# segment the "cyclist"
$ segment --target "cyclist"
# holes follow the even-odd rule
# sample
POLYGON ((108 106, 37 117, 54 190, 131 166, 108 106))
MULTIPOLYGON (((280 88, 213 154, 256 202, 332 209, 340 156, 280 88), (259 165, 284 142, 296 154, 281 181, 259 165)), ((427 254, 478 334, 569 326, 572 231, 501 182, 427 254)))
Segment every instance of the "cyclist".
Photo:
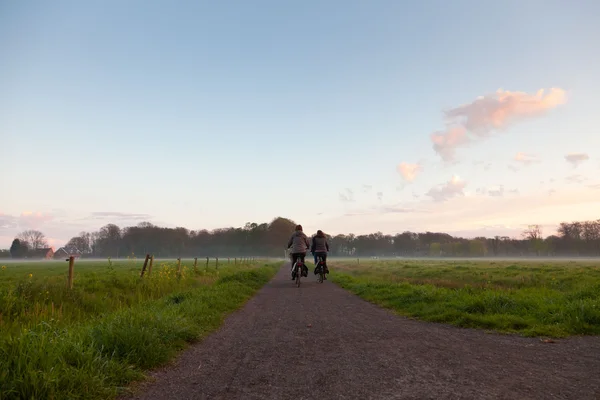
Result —
MULTIPOLYGON (((303 265, 304 265, 305 259, 306 253, 310 246, 308 238, 304 232, 301 225, 297 225, 294 232, 290 238, 287 245, 288 248, 291 248, 292 262, 292 279, 295 279, 293 268, 295 262, 300 259, 303 265)), ((304 270, 307 266, 304 266, 302 274, 303 276, 307 276, 307 274, 304 270)))
POLYGON ((315 268, 314 273, 316 276, 317 272, 316 268, 317 262, 317 257, 321 257, 323 261, 324 265, 325 274, 329 273, 326 262, 327 254, 329 250, 329 245, 326 237, 322 230, 318 230, 316 235, 312 239, 311 253, 313 254, 314 258, 315 268))

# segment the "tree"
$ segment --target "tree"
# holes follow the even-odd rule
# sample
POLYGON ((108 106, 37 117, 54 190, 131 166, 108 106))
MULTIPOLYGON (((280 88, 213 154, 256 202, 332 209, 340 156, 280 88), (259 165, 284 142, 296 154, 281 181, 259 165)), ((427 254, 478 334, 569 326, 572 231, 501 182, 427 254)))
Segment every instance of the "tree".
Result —
POLYGON ((67 248, 76 250, 82 254, 87 254, 91 252, 90 234, 86 232, 81 232, 79 235, 70 239, 65 246, 67 248))
POLYGON ((44 248, 48 247, 48 243, 45 236, 42 232, 35 230, 26 230, 18 235, 17 237, 22 243, 26 243, 29 249, 35 250, 44 248))
POLYGON ((17 238, 15 238, 12 243, 10 249, 10 253, 12 258, 22 258, 26 255, 28 250, 28 246, 26 242, 21 242, 21 240, 17 238))
POLYGON ((539 225, 529 225, 528 228, 523 231, 523 237, 530 241, 531 244, 537 255, 539 256, 540 252, 543 248, 542 230, 539 225))

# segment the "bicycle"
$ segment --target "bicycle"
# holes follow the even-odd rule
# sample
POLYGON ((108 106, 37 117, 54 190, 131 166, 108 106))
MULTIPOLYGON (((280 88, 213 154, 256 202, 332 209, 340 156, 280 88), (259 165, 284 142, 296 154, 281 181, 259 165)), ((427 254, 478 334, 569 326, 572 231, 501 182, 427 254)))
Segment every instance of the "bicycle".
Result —
POLYGON ((323 283, 325 276, 325 263, 322 257, 318 255, 317 260, 316 267, 315 267, 317 274, 318 272, 317 278, 317 282, 319 283, 323 283))
POLYGON ((292 267, 292 270, 295 276, 295 282, 297 286, 298 287, 299 287, 301 283, 301 278, 304 273, 306 268, 304 264, 300 258, 298 258, 292 267))

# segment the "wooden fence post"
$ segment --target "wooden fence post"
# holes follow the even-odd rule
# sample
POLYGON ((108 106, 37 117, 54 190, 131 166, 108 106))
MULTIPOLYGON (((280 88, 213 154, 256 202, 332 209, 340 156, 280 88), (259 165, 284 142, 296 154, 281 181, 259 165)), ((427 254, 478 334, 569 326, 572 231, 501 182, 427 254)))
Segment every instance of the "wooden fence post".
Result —
POLYGON ((197 272, 197 258, 198 257, 194 258, 194 272, 197 272))
POLYGON ((208 270, 209 264, 209 257, 206 257, 206 270, 208 270))
POLYGON ((178 269, 178 278, 182 277, 181 276, 181 258, 179 258, 177 259, 178 263, 177 265, 178 269))
POLYGON ((150 275, 152 271, 154 256, 153 254, 150 258, 150 261, 148 269, 148 275, 150 275))
POLYGON ((219 259, 220 258, 216 257, 216 269, 218 269, 219 263, 219 259))
POLYGON ((148 264, 148 263, 150 256, 149 254, 146 254, 145 259, 141 272, 140 277, 143 277, 148 264))
POLYGON ((69 263, 68 278, 68 288, 71 289, 73 288, 73 284, 74 264, 74 256, 70 256, 66 261, 70 262, 69 263))

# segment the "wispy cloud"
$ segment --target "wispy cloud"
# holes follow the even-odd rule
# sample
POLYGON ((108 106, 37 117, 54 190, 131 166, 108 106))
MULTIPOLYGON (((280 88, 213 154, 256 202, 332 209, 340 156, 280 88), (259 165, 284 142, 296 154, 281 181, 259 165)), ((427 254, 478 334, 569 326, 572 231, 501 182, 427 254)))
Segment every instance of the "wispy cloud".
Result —
POLYGON ((397 166, 397 170, 404 180, 408 182, 412 182, 420 172, 422 172, 423 168, 421 164, 414 164, 403 162, 397 166))
POLYGON ((567 176, 565 179, 566 182, 571 183, 580 183, 584 182, 587 178, 579 174, 575 174, 573 175, 567 176))
POLYGON ((377 197, 380 203, 381 202, 383 201, 383 192, 377 192, 377 197))
POLYGON ((536 155, 524 153, 523 152, 519 152, 514 156, 514 161, 515 161, 522 164, 523 165, 529 165, 531 164, 540 162, 539 158, 536 155))
POLYGON ((508 165, 507 167, 509 167, 507 168, 514 172, 518 172, 519 170, 516 166, 512 165, 508 165))
POLYGON ((522 92, 512 92, 499 89, 496 93, 479 97, 474 102, 445 111, 446 123, 446 130, 432 133, 431 138, 434 149, 444 161, 449 162, 454 161, 456 149, 488 137, 495 131, 505 129, 518 121, 542 115, 546 111, 554 108, 566 102, 566 94, 564 90, 559 88, 551 88, 546 94, 543 88, 533 95, 522 92))
POLYGON ((434 201, 438 202, 442 202, 456 196, 464 196, 464 189, 466 185, 466 182, 461 180, 458 176, 453 176, 451 180, 445 183, 432 188, 425 194, 431 197, 434 201))
POLYGON ((355 201, 354 197, 354 193, 351 189, 347 188, 346 188, 344 192, 339 193, 339 197, 340 201, 348 203, 349 202, 353 202, 355 201))
POLYGON ((153 217, 148 214, 135 213, 115 212, 91 212, 91 219, 108 219, 131 220, 141 220, 150 219, 153 217))
POLYGON ((503 197, 504 195, 504 187, 505 186, 501 185, 499 187, 491 189, 488 190, 488 195, 492 197, 503 197))
POLYGON ((430 211, 423 209, 411 207, 402 206, 401 204, 397 204, 393 205, 384 205, 374 206, 362 209, 352 210, 342 215, 348 217, 352 217, 374 215, 397 214, 425 213, 429 213, 430 211))
POLYGON ((584 153, 570 153, 564 156, 565 160, 569 163, 575 168, 580 164, 585 161, 589 160, 589 158, 588 154, 584 153))
POLYGON ((362 187, 363 192, 366 193, 370 192, 372 189, 372 185, 363 184, 362 187))
POLYGON ((597 190, 600 190, 600 184, 594 184, 593 185, 589 185, 587 186, 591 189, 597 190))

